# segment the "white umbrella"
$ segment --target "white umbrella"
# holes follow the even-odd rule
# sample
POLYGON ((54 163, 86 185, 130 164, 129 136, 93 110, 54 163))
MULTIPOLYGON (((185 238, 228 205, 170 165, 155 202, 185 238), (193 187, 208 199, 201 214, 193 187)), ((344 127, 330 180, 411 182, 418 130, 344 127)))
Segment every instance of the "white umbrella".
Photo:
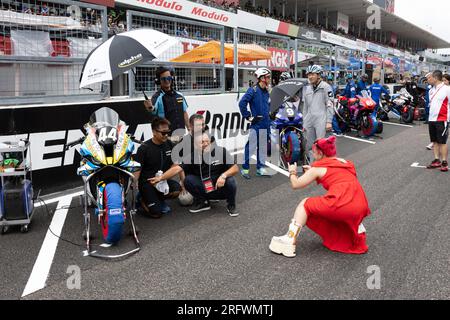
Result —
POLYGON ((161 32, 151 29, 139 29, 115 35, 94 49, 88 56, 84 64, 80 78, 80 88, 83 88, 94 83, 110 80, 132 68, 147 61, 152 60, 160 56, 171 47, 179 41, 175 38, 161 32))

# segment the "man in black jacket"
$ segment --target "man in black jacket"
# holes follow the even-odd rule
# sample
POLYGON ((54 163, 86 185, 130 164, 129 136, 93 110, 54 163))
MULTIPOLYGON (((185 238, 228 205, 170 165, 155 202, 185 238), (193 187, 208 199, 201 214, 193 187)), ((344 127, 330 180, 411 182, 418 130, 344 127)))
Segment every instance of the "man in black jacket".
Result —
POLYGON ((184 135, 185 129, 189 127, 189 117, 187 111, 187 105, 186 100, 183 95, 174 89, 175 75, 173 68, 165 66, 157 68, 155 82, 160 87, 152 97, 151 100, 145 100, 144 105, 151 114, 166 119, 170 122, 170 129, 173 135, 175 130, 181 130, 175 133, 175 137, 181 137, 184 135))

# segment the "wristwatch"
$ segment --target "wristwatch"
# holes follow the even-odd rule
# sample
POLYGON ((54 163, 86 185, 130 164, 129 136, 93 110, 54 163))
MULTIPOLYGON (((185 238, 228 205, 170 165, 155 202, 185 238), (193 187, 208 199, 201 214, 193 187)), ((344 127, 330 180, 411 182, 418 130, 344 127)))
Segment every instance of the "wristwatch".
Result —
POLYGON ((227 179, 227 175, 223 173, 223 175, 222 173, 220 177, 222 177, 225 181, 227 179))

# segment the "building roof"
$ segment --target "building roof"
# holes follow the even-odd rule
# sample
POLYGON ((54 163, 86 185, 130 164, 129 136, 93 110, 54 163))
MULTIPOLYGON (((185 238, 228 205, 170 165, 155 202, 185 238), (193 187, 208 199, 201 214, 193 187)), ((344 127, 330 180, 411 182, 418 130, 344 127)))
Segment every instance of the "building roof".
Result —
MULTIPOLYGON (((427 48, 435 49, 442 48, 450 48, 450 43, 404 19, 394 14, 389 13, 382 8, 381 9, 381 27, 383 32, 393 32, 403 39, 418 40, 426 44, 427 48)), ((368 17, 367 8, 373 4, 372 2, 365 0, 308 0, 310 10, 316 10, 317 7, 322 12, 328 9, 330 11, 338 11, 349 16, 351 24, 358 25, 360 24, 365 25, 368 17)), ((287 7, 294 8, 296 0, 287 0, 287 7)), ((299 6, 304 6, 304 2, 302 0, 298 0, 299 6)))

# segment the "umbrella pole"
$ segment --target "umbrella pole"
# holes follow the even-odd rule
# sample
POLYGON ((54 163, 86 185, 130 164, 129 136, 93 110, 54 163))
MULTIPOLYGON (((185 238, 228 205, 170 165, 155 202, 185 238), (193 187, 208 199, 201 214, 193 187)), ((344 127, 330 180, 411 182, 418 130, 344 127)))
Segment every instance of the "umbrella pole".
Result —
POLYGON ((138 78, 137 77, 135 72, 134 69, 131 69, 134 76, 134 79, 137 81, 138 85, 142 92, 146 100, 150 100, 149 99, 144 90, 138 78))

